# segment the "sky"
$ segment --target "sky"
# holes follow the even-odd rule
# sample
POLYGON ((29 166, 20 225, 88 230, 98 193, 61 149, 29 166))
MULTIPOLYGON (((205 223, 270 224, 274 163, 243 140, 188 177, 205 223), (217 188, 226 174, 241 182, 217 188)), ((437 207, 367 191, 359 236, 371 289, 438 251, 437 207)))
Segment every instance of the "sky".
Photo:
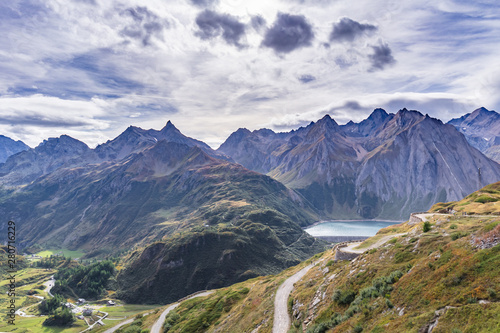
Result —
POLYGON ((0 2, 0 133, 34 147, 44 139, 66 134, 83 141, 92 147, 115 137, 131 125, 159 129, 170 119, 184 134, 203 141, 216 148, 233 132, 242 127, 253 130, 265 127, 278 131, 288 131, 318 120, 328 112, 340 125, 352 120, 358 123, 379 106, 392 114, 405 107, 447 121, 483 106, 491 110, 500 110, 500 5, 497 0, 421 0, 415 1, 393 0, 159 0, 137 1, 64 0, 24 1, 0 2))

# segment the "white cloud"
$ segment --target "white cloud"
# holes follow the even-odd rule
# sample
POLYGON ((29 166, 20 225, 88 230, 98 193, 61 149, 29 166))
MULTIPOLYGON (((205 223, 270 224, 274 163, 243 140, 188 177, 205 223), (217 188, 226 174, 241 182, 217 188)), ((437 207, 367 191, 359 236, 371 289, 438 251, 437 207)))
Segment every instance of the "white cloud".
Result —
POLYGON ((499 5, 493 2, 431 1, 408 2, 373 0, 357 1, 265 1, 221 0, 211 9, 221 14, 230 14, 247 25, 255 15, 260 15, 270 28, 279 12, 305 16, 312 26, 315 37, 310 46, 282 55, 260 46, 266 30, 246 29, 246 47, 239 49, 219 39, 203 40, 195 36, 195 18, 203 10, 183 0, 139 2, 135 0, 107 1, 91 4, 75 1, 52 0, 47 2, 33 2, 29 9, 14 1, 8 5, 14 12, 5 10, 0 25, 3 32, 0 36, 0 118, 13 119, 14 113, 24 116, 25 123, 0 124, 0 134, 16 136, 33 145, 46 137, 64 133, 85 139, 91 146, 113 137, 130 125, 159 128, 170 118, 184 132, 216 146, 238 127, 256 128, 266 126, 284 129, 316 120, 328 109, 340 124, 349 120, 359 121, 377 107, 384 107, 393 112, 403 107, 414 108, 445 120, 471 111, 480 105, 494 110, 500 107, 498 65, 500 19, 498 13, 499 5), (333 24, 343 17, 378 27, 377 31, 347 43, 328 42, 333 24), (375 45, 387 45, 396 61, 393 65, 371 73, 370 55, 375 45), (151 15, 148 22, 121 14, 129 8, 145 7, 151 15), (151 21, 164 23, 164 29, 145 27, 151 21), (306 76, 316 78, 304 85, 298 78, 306 76))

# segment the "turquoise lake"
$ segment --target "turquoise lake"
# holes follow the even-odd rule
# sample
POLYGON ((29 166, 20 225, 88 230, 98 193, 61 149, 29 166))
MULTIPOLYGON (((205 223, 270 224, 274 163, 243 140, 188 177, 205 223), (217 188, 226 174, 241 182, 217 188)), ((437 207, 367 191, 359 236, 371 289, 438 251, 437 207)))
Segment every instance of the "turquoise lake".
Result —
POLYGON ((324 236, 361 236, 368 237, 373 236, 382 228, 392 225, 402 223, 400 222, 375 221, 331 221, 323 222, 308 228, 304 230, 314 237, 324 236))

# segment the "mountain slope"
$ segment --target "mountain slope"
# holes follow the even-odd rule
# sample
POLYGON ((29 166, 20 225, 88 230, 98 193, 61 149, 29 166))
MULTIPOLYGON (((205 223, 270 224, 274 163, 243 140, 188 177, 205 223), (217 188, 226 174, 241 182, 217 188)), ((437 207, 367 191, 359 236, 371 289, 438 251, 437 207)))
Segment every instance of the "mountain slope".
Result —
POLYGON ((470 144, 482 152, 487 156, 500 163, 500 114, 494 111, 490 111, 482 107, 459 118, 452 119, 447 123, 456 127, 458 131, 464 134, 470 144))
POLYGON ((190 147, 198 147, 210 156, 226 160, 231 160, 227 156, 216 152, 203 142, 184 136, 169 120, 165 127, 158 131, 153 129, 147 130, 132 126, 128 128, 116 138, 98 146, 94 149, 90 149, 87 145, 82 142, 65 135, 58 138, 52 138, 45 140, 36 148, 27 150, 10 157, 4 164, 0 164, 0 185, 13 186, 26 185, 41 177, 63 168, 82 167, 109 162, 116 163, 126 158, 132 154, 140 152, 155 145, 159 141, 163 140, 176 143, 184 144, 190 147))
POLYGON ((7 159, 10 156, 25 150, 29 149, 30 147, 25 144, 21 141, 15 141, 5 136, 1 135, 0 136, 0 163, 4 163, 7 159))
POLYGON ((236 132, 218 149, 246 167, 267 174, 299 192, 319 210, 324 218, 377 218, 400 219, 408 217, 411 212, 426 210, 437 201, 457 200, 482 186, 500 179, 500 165, 490 160, 469 145, 462 135, 452 127, 418 112, 402 109, 396 114, 387 114, 383 109, 376 109, 368 118, 357 124, 353 122, 340 126, 327 115, 317 122, 287 133, 275 133, 269 130, 249 131, 242 128, 236 132))
MULTIPOLYGON (((424 117, 412 126, 396 135, 392 139, 368 154, 364 160, 359 172, 356 185, 358 202, 363 216, 389 218, 393 216, 408 216, 413 211, 421 211, 440 201, 459 200, 469 193, 493 181, 500 179, 499 165, 483 156, 480 152, 468 145, 464 137, 452 127, 444 125, 438 120, 428 117, 424 117)), ((391 121, 397 121, 399 114, 391 121)))
MULTIPOLYGON (((351 261, 336 259, 337 247, 277 275, 251 280, 219 290, 204 299, 183 302, 166 320, 166 333, 182 332, 194 327, 202 327, 203 332, 272 332, 274 316, 274 295, 283 280, 312 262, 317 264, 295 285, 289 300, 289 314, 292 319, 292 326, 289 332, 315 333, 320 332, 406 332, 410 333, 433 332, 460 332, 464 333, 495 332, 500 329, 500 218, 496 215, 470 216, 427 214, 430 230, 424 229, 424 221, 414 216, 410 221, 383 229, 373 238, 368 239, 360 247, 366 246, 385 236, 403 233, 403 235, 392 239, 378 248, 367 251, 351 261), (225 311, 217 312, 213 306, 218 301, 226 303, 225 311), (230 294, 233 298, 229 304, 230 294)), ((478 196, 498 189, 500 182, 472 194, 478 196)))
POLYGON ((269 177, 250 171, 239 165, 209 156, 199 147, 161 140, 151 147, 117 162, 106 162, 101 164, 59 169, 20 189, 3 191, 0 200, 0 213, 16 221, 20 221, 18 243, 20 247, 85 249, 88 257, 126 254, 131 249, 136 249, 127 261, 126 269, 119 274, 120 296, 131 302, 166 303, 208 286, 219 287, 258 275, 273 273, 292 265, 323 249, 323 243, 315 240, 302 230, 298 224, 309 224, 317 219, 313 209, 301 196, 269 177), (177 288, 167 289, 163 287, 166 280, 177 288))

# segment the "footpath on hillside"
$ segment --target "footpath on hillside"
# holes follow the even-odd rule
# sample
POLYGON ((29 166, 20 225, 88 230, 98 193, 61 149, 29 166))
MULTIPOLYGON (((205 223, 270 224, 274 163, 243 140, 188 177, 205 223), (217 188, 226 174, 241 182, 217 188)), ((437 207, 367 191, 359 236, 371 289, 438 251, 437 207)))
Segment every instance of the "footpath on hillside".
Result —
MULTIPOLYGON (((291 320, 288 311, 288 298, 294 287, 294 284, 301 280, 307 273, 310 269, 316 265, 316 262, 307 266, 284 281, 282 285, 278 289, 275 296, 274 309, 273 333, 287 333, 291 325, 291 320)), ((393 234, 384 236, 375 243, 363 249, 353 249, 358 246, 363 242, 355 242, 338 249, 343 252, 360 254, 371 249, 378 248, 394 237, 398 237, 406 233, 401 233, 399 234, 393 234)))

